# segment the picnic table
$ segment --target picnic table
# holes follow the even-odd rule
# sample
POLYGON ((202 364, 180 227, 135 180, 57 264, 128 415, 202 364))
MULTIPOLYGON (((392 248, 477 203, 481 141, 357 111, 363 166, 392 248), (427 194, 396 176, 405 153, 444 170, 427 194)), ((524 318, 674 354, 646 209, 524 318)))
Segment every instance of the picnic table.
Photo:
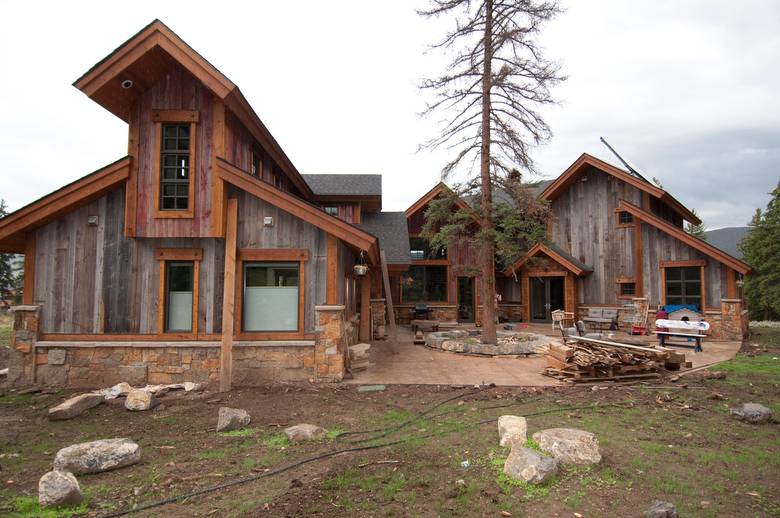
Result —
POLYGON ((709 324, 704 321, 695 322, 693 321, 659 319, 655 321, 657 328, 655 332, 659 339, 659 346, 671 345, 686 346, 686 344, 666 342, 668 339, 681 338, 689 342, 692 340, 695 341, 694 352, 699 352, 703 351, 701 344, 704 337, 703 333, 709 330, 709 324))

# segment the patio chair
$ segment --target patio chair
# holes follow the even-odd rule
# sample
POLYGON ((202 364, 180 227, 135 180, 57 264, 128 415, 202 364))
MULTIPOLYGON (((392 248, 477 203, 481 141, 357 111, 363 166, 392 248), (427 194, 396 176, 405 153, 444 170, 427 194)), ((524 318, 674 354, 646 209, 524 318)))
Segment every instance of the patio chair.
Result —
POLYGON ((566 312, 563 310, 559 309, 551 311, 552 322, 551 327, 552 331, 556 331, 556 324, 560 327, 565 326, 566 321, 570 320, 574 322, 574 312, 566 312))

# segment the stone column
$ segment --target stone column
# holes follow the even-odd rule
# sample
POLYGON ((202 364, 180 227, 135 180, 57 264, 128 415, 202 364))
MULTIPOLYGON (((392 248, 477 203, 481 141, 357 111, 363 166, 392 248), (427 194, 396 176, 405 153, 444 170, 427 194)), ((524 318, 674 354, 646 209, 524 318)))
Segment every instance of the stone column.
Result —
POLYGON ((743 314, 741 299, 722 299, 721 304, 721 338, 725 340, 741 340, 745 337, 746 323, 742 321, 748 317, 743 314))
POLYGON ((21 386, 35 384, 35 345, 38 339, 39 331, 40 306, 34 305, 13 306, 11 310, 14 314, 14 323, 11 335, 11 348, 10 352, 8 381, 10 386, 21 386))
POLYGON ((372 335, 375 340, 380 339, 384 339, 386 334, 387 321, 386 312, 386 302, 384 298, 376 298, 370 300, 371 309, 372 335))
POLYGON ((344 318, 345 306, 341 305, 315 305, 316 335, 314 360, 315 374, 315 379, 322 381, 341 381, 344 376, 346 365, 347 339, 344 318))

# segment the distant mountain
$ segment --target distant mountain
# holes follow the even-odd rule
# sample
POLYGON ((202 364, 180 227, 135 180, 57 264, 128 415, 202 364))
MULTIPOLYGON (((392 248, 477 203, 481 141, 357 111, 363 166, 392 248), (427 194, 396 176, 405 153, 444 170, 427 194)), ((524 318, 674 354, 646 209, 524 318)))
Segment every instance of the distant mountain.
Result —
POLYGON ((733 256, 742 260, 743 255, 737 246, 749 229, 749 227, 727 227, 704 232, 708 242, 733 256))

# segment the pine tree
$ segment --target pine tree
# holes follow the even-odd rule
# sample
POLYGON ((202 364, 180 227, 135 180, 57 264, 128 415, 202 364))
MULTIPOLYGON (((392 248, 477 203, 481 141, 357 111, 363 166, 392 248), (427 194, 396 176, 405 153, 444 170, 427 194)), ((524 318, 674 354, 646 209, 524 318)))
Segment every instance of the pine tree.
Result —
MULTIPOLYGON (((536 172, 530 149, 551 139, 551 130, 537 110, 541 106, 554 103, 549 89, 564 80, 558 64, 545 59, 536 39, 542 25, 560 13, 556 1, 517 0, 432 0, 429 9, 418 12, 425 17, 451 17, 456 27, 432 48, 454 52, 454 56, 442 76, 425 80, 420 87, 437 93, 436 100, 427 107, 426 114, 443 111, 447 119, 439 135, 422 146, 430 148, 444 147, 454 155, 442 169, 443 179, 463 168, 472 180, 466 182, 468 190, 473 190, 478 183, 479 202, 475 204, 480 225, 474 237, 478 239, 482 280, 483 319, 483 340, 488 343, 496 342, 495 310, 492 302, 495 294, 495 258, 501 247, 501 232, 496 225, 502 205, 493 203, 493 187, 506 181, 516 168, 536 172), (479 168, 478 177, 472 169, 479 168)), ((462 224, 463 211, 454 211, 456 225, 462 224)))
MULTIPOLYGON (((707 241, 706 228, 703 222, 697 225, 690 223, 687 224, 685 230, 687 233, 692 235, 702 240, 707 241)), ((694 208, 691 212, 698 217, 698 214, 694 208)))
POLYGON ((739 246, 743 252, 745 261, 752 267, 753 273, 745 278, 744 295, 750 310, 751 318, 768 320, 780 318, 780 182, 771 194, 772 197, 764 211, 757 209, 755 214, 749 226, 749 230, 739 246))
MULTIPOLYGON (((14 254, 4 253, 0 253, 0 299, 4 300, 10 297, 13 290, 15 282, 12 265, 14 254)), ((8 214, 5 200, 0 199, 0 218, 4 217, 8 214)))

